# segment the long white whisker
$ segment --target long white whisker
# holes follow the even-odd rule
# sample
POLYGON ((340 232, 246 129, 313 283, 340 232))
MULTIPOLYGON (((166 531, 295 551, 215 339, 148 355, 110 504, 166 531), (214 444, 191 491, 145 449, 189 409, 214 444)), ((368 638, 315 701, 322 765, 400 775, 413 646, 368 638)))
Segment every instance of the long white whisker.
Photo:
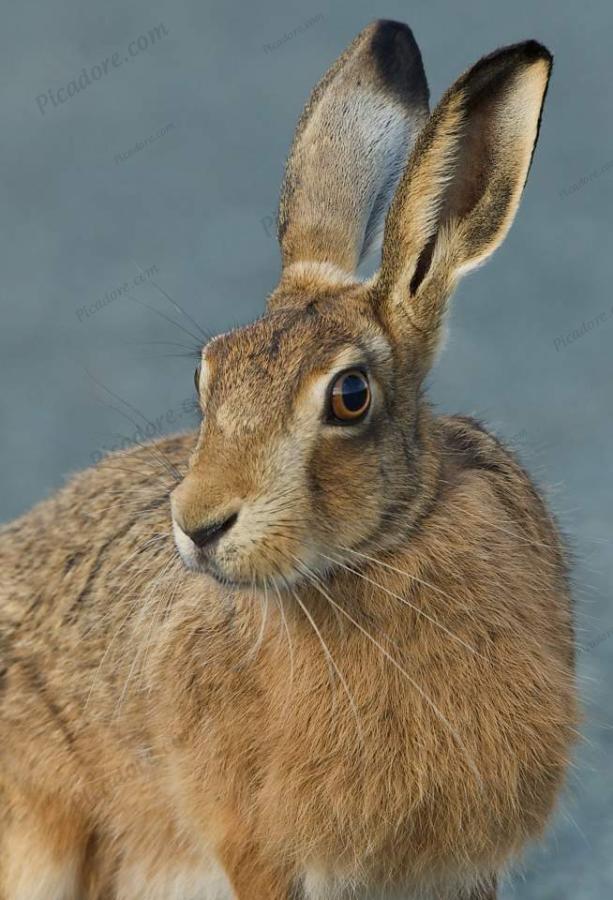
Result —
MULTIPOLYGON (((269 600, 266 582, 264 582, 264 586, 265 602, 264 609, 261 615, 261 622, 259 631, 254 646, 249 652, 246 659, 249 661, 255 660, 263 641, 268 613, 268 608, 269 600)), ((255 593, 255 578, 252 576, 252 593, 255 593)))
MULTIPOLYGON (((155 589, 164 578, 171 566, 176 565, 177 561, 175 558, 171 558, 165 565, 157 578, 149 585, 150 589, 146 597, 143 598, 141 611, 139 617, 139 621, 149 613, 152 613, 152 623, 148 635, 149 639, 155 622, 155 614, 148 605, 148 601, 155 589)), ((114 717, 119 716, 128 687, 136 667, 141 660, 142 655, 136 652, 124 683, 122 691, 115 708, 114 717)), ((148 647, 148 638, 144 650, 146 651, 148 647)))
POLYGON ((472 756, 467 749, 457 731, 420 686, 376 638, 375 638, 340 605, 330 597, 329 593, 312 580, 314 587, 353 624, 370 641, 377 647, 394 667, 406 678, 426 704, 430 707, 437 717, 453 737, 465 755, 470 767, 480 786, 484 785, 481 776, 472 756))
MULTIPOLYGON (((84 710, 88 707, 93 691, 100 676, 106 659, 125 625, 132 614, 136 605, 141 605, 144 599, 138 595, 127 601, 127 611, 115 628, 106 646, 92 678, 91 684, 84 705, 84 710)), ((142 573, 138 572, 126 583, 122 586, 124 595, 128 595, 131 591, 132 587, 138 580, 142 573)), ((98 619, 96 624, 99 626, 104 623, 106 619, 110 618, 112 614, 112 608, 107 614, 98 619)), ((85 638, 95 626, 93 625, 84 631, 83 636, 85 638)), ((171 559, 168 563, 163 572, 169 568, 173 560, 171 559)), ((162 580, 160 575, 154 584, 162 580)))
POLYGON ((288 694, 288 698, 292 688, 294 679, 294 653, 293 644, 285 612, 283 598, 282 598, 278 587, 274 579, 272 583, 278 597, 280 613, 284 629, 287 635, 290 667, 290 673, 288 694))
POLYGON ((335 671, 347 696, 355 718, 359 738, 362 744, 364 740, 357 707, 354 699, 348 686, 345 678, 334 659, 318 627, 306 606, 290 585, 286 585, 303 612, 318 638, 324 652, 325 656, 335 671))
MULTIPOLYGON (((400 595, 395 593, 357 570, 321 553, 325 558, 351 573, 356 575, 381 590, 389 596, 398 600, 412 609, 419 615, 426 619, 475 655, 485 659, 474 647, 465 641, 433 617, 400 595)), ((365 558, 397 573, 410 578, 425 586, 439 592, 438 588, 408 573, 386 564, 381 561, 349 548, 340 548, 365 558)))
POLYGON ((132 560, 144 551, 148 547, 156 543, 162 543, 170 538, 168 534, 155 534, 153 537, 142 543, 140 543, 135 551, 127 556, 114 570, 115 574, 128 564, 132 560))

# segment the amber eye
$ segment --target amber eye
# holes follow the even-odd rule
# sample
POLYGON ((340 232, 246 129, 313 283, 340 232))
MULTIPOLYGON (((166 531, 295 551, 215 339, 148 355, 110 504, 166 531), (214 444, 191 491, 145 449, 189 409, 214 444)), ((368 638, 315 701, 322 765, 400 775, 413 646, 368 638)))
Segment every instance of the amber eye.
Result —
POLYGON ((196 393, 198 396, 200 392, 200 380, 201 368, 199 364, 195 369, 194 376, 194 381, 196 393))
POLYGON ((370 386, 366 375, 358 369, 351 369, 340 374, 332 383, 330 397, 330 420, 339 424, 347 424, 355 422, 363 417, 369 409, 371 398, 370 386))

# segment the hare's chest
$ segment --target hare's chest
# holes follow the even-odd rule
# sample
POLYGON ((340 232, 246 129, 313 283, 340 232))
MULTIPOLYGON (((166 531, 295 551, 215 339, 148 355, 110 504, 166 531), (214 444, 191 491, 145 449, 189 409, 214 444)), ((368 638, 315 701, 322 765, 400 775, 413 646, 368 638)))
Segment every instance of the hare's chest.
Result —
POLYGON ((337 681, 330 690, 313 691, 311 698, 303 696, 267 734, 262 755, 261 779, 257 801, 263 829, 275 842, 293 847, 296 853, 329 859, 366 862, 374 851, 379 859, 397 852, 394 845, 401 834, 409 840, 407 826, 420 795, 418 749, 407 738, 411 725, 411 713, 394 704, 386 693, 361 704, 348 680, 344 686, 337 681))

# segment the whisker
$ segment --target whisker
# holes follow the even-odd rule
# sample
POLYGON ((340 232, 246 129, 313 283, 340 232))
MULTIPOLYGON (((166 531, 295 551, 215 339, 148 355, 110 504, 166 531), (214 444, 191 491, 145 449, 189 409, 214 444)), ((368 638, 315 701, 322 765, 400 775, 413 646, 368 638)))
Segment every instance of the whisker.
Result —
MULTIPOLYGON (((171 297, 167 291, 160 287, 154 279, 149 278, 146 283, 154 286, 158 292, 200 332, 204 340, 210 340, 212 336, 211 333, 202 328, 202 327, 175 299, 171 297)), ((146 274, 142 267, 134 259, 133 261, 140 269, 142 274, 146 274)))
MULTIPOLYGON (((159 575, 155 580, 148 585, 150 589, 147 595, 141 599, 142 605, 141 612, 139 616, 139 621, 148 614, 152 612, 148 604, 154 591, 172 566, 175 566, 175 573, 177 560, 175 558, 171 558, 162 569, 159 575)), ((136 668, 137 664, 141 662, 142 654, 136 652, 124 683, 122 691, 117 702, 113 716, 114 719, 120 715, 129 684, 136 668)), ((150 638, 155 620, 155 615, 152 613, 152 623, 147 637, 150 638)), ((145 655, 148 647, 148 640, 146 641, 144 649, 145 655)))
MULTIPOLYGON (((321 554, 325 558, 351 573, 356 575, 381 590, 389 596, 395 598, 415 611, 418 615, 422 616, 472 653, 481 658, 486 659, 474 647, 461 638, 432 616, 400 595, 396 594, 354 568, 347 566, 339 561, 321 554)), ((340 547, 344 550, 355 554, 411 579, 438 592, 442 592, 438 588, 412 575, 365 554, 346 548, 340 547)), ((451 599, 449 595, 444 595, 451 599)))
POLYGON ((326 659, 336 673, 347 696, 354 715, 359 739, 363 743, 363 734, 358 712, 357 706, 345 679, 325 641, 321 632, 307 608, 298 595, 284 577, 283 580, 286 587, 292 595, 300 607, 316 635, 322 647, 326 659))
MULTIPOLYGON (((261 622, 259 631, 254 645, 247 656, 245 661, 253 661, 257 656, 263 641, 268 615, 268 608, 269 600, 266 582, 265 580, 264 585, 265 602, 264 609, 261 615, 261 622)), ((253 575, 251 589, 252 593, 255 593, 255 578, 253 575)))
MULTIPOLYGON (((124 440, 130 440, 133 445, 144 451, 153 455, 154 459, 150 466, 155 471, 166 470, 175 478, 181 480, 180 474, 178 470, 163 454, 159 449, 156 442, 144 443, 134 438, 130 438, 121 432, 110 432, 111 437, 118 437, 124 440)), ((118 414, 123 415, 128 418, 121 410, 112 404, 105 404, 110 408, 117 412, 118 414)))
POLYGON ((432 710, 440 721, 447 729, 465 755, 471 769, 481 787, 483 786, 481 775, 472 757, 457 731, 421 687, 386 649, 379 641, 375 638, 355 619, 340 605, 330 597, 329 593, 321 588, 315 581, 311 581, 314 587, 354 625, 370 641, 382 652, 385 657, 408 681, 423 700, 432 710))
POLYGON ((187 329, 178 322, 161 311, 128 293, 124 294, 126 298, 150 311, 181 330, 191 338, 198 343, 203 339, 187 329))
POLYGON ((290 669, 289 685, 288 689, 286 705, 289 699, 294 680, 294 650, 290 632, 284 607, 284 603, 277 585, 273 578, 272 583, 278 598, 278 604, 282 621, 288 640, 288 645, 290 669))
MULTIPOLYGON (((169 576, 170 588, 166 593, 162 590, 158 600, 151 613, 151 622, 147 639, 142 657, 142 670, 145 669, 150 649, 153 643, 154 631, 164 619, 178 591, 179 582, 177 578, 179 564, 177 559, 171 559, 169 569, 169 576)), ((149 686, 149 693, 151 690, 151 686, 149 686)))
MULTIPOLYGON (((112 397, 139 416, 146 424, 152 427, 153 423, 149 422, 142 412, 132 404, 121 397, 105 385, 83 366, 82 367, 90 379, 112 397)), ((174 475, 177 481, 180 481, 182 477, 177 469, 157 447, 155 443, 144 444, 136 440, 134 443, 138 446, 154 454, 157 452, 159 459, 169 472, 174 475)), ((138 424, 133 418, 124 411, 111 405, 113 409, 133 424, 138 429, 138 424)))
POLYGON ((129 564, 134 558, 142 554, 145 549, 154 544, 166 542, 170 537, 166 534, 157 534, 138 546, 136 550, 124 559, 114 570, 114 575, 125 566, 129 564))

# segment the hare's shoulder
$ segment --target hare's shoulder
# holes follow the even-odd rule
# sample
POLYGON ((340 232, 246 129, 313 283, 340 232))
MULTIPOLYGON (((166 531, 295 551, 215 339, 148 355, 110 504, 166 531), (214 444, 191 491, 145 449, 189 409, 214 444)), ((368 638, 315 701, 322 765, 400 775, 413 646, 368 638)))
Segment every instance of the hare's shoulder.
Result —
POLYGON ((540 547, 546 555, 553 553, 556 568, 566 573, 566 550, 556 522, 548 508, 544 498, 513 450, 507 447, 478 421, 470 417, 456 416, 438 419, 445 471, 445 481, 458 501, 477 508, 484 523, 505 522, 517 529, 523 547, 530 539, 535 550, 540 547), (459 494, 454 489, 460 488, 459 494))
POLYGON ((547 543, 560 549, 560 541, 556 525, 539 490, 513 450, 506 446, 477 420, 467 415, 439 418, 441 442, 448 481, 455 485, 462 484, 478 496, 487 514, 500 513, 521 527, 536 526, 547 543), (487 509, 493 502, 497 509, 487 509))

